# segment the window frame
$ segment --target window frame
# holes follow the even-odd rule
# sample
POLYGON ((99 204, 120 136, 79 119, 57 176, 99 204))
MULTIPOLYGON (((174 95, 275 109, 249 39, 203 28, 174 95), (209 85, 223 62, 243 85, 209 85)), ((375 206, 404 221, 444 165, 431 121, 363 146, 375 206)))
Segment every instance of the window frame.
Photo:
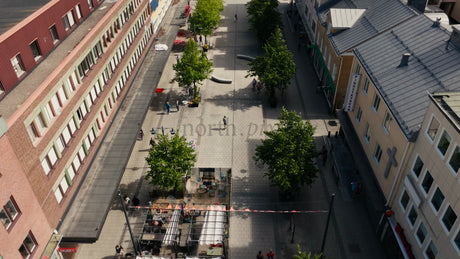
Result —
POLYGON ((417 212, 416 208, 413 203, 408 210, 408 212, 406 216, 406 220, 407 220, 411 229, 413 229, 416 225, 417 221, 419 217, 418 216, 419 213, 417 212), (412 223, 411 215, 413 211, 415 213, 415 217, 412 223))
POLYGON ((419 179, 421 174, 422 174, 424 166, 425 166, 423 161, 420 156, 420 155, 417 154, 412 166, 411 169, 412 174, 414 175, 416 179, 419 179), (415 167, 418 161, 420 161, 422 164, 418 173, 414 170, 415 167))
POLYGON ((30 43, 29 46, 30 48, 35 61, 39 60, 42 56, 42 52, 39 44, 38 39, 36 39, 30 43))
POLYGON ((373 156, 374 160, 375 161, 377 165, 379 165, 381 158, 383 152, 381 147, 378 143, 377 145, 374 152, 373 156))
POLYGON ((409 195, 405 189, 403 189, 403 191, 400 196, 399 200, 399 204, 402 209, 402 211, 406 212, 411 200, 409 195), (403 197, 405 201, 405 197, 407 196, 407 201, 405 205, 403 203, 403 197))
POLYGON ((393 120, 391 115, 390 112, 387 111, 385 114, 385 115, 382 125, 383 129, 385 133, 386 134, 388 135, 389 134, 390 124, 392 121, 393 120))
POLYGON ((371 137, 372 137, 370 125, 371 124, 367 123, 363 137, 366 143, 369 144, 371 137))
POLYGON ((439 253, 438 249, 437 248, 431 239, 428 244, 424 250, 424 256, 429 259, 433 258, 437 258, 436 257, 439 253), (434 256, 435 257, 429 257, 431 256, 427 254, 427 250, 430 248, 434 253, 435 251, 434 256), (434 250, 432 249, 434 246, 434 250))
POLYGON ((3 212, 7 217, 10 223, 9 222, 8 227, 3 220, 0 220, 7 231, 10 231, 19 219, 22 214, 20 209, 15 200, 11 195, 8 200, 1 208, 0 213, 3 212), (13 208, 15 211, 15 215, 12 215, 12 214, 9 208, 13 208), (7 206, 8 204, 12 205, 8 207, 7 206))
POLYGON ((20 248, 18 250, 20 251, 21 247, 22 247, 26 248, 26 252, 29 254, 25 257, 24 256, 21 252, 19 253, 25 258, 31 258, 31 257, 34 253, 35 252, 37 247, 38 247, 38 244, 35 238, 31 232, 30 230, 26 237, 21 244, 20 248), (25 240, 29 239, 33 245, 33 246, 31 249, 25 240))
POLYGON ((442 214, 442 218, 441 216, 439 219, 441 223, 442 227, 448 236, 454 226, 458 218, 458 216, 453 209, 450 204, 446 207, 446 208, 442 214), (454 216, 455 214, 455 219, 452 223, 450 227, 446 225, 445 219, 449 210, 454 216))
POLYGON ((434 181, 434 179, 429 171, 430 170, 425 170, 425 174, 424 174, 423 178, 420 183, 420 187, 422 190, 425 196, 426 197, 429 193, 433 185, 434 181), (428 186, 425 186, 426 182, 426 180, 428 184, 429 182, 428 190, 425 188, 428 186), (428 177, 430 178, 427 178, 428 177))
POLYGON ((425 134, 428 140, 432 143, 434 142, 437 136, 441 126, 439 121, 433 114, 430 121, 430 122, 427 126, 426 131, 425 129, 425 134), (433 129, 431 129, 434 119, 438 124, 438 125, 435 132, 433 137, 431 137, 430 132, 431 131, 433 131, 433 129))
POLYGON ((431 207, 435 215, 437 215, 440 211, 443 205, 445 198, 445 196, 442 191, 439 187, 438 185, 435 190, 431 196, 431 198, 429 200, 430 207, 431 207), (433 201, 435 197, 439 192, 442 196, 442 199, 440 203, 438 208, 435 207, 439 205, 435 205, 433 202, 433 201))
POLYGON ((362 91, 365 94, 363 95, 367 95, 368 94, 369 86, 369 80, 366 76, 364 79, 364 81, 362 91))
POLYGON ((418 243, 419 247, 422 247, 425 241, 426 241, 428 236, 429 236, 428 231, 424 224, 422 220, 421 220, 414 232, 414 236, 418 243), (423 235, 423 240, 420 240, 420 236, 419 234, 420 230, 424 236, 423 235), (423 227, 424 231, 424 234, 423 232, 423 231, 421 228, 423 227))
POLYGON ((445 158, 446 155, 448 150, 449 150, 450 145, 452 142, 452 138, 448 132, 444 129, 436 145, 436 149, 439 154, 442 157, 440 158, 445 158), (444 152, 440 149, 441 141, 443 141, 445 135, 448 136, 448 144, 444 151, 444 152))
POLYGON ((20 78, 26 73, 26 69, 24 64, 20 53, 18 53, 10 59, 10 62, 15 72, 17 77, 20 78))
POLYGON ((358 109, 356 113, 355 119, 358 125, 359 124, 360 124, 362 116, 362 110, 360 106, 358 106, 358 109))
POLYGON ((455 146, 449 156, 449 158, 447 161, 447 166, 451 172, 454 176, 457 176, 460 170, 460 146, 456 145, 455 146), (454 168, 451 163, 453 158, 456 153, 458 154, 457 157, 456 157, 459 162, 458 161, 457 169, 454 168))
POLYGON ((372 105, 372 110, 376 113, 377 113, 380 105, 381 99, 381 97, 377 94, 379 93, 376 93, 373 100, 372 105))

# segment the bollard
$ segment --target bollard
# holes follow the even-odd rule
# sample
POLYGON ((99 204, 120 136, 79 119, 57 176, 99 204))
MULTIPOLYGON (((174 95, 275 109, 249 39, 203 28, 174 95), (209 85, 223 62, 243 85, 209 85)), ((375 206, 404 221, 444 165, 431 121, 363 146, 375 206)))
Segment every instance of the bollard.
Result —
POLYGON ((330 138, 331 133, 332 132, 328 131, 328 138, 330 138))

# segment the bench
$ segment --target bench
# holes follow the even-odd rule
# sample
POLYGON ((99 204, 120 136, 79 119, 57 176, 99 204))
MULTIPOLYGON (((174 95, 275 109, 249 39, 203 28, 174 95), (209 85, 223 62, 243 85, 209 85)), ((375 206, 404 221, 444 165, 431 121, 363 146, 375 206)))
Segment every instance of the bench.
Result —
POLYGON ((212 75, 211 78, 211 80, 217 82, 217 83, 230 84, 232 83, 232 80, 230 79, 226 79, 220 78, 214 75, 212 75))
POLYGON ((252 61, 256 58, 255 57, 249 56, 247 55, 237 54, 237 58, 246 60, 251 61, 252 61))

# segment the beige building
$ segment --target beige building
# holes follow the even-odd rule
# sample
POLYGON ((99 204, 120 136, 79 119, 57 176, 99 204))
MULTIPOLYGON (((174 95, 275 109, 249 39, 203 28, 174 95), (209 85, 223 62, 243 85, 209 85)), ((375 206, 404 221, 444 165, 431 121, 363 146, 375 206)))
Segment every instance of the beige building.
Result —
POLYGON ((460 213, 460 204, 457 202, 460 198, 459 176, 460 162, 460 111, 458 107, 460 96, 460 92, 444 92, 430 95, 430 103, 417 140, 414 144, 413 150, 407 158, 408 162, 403 171, 400 182, 398 182, 396 194, 389 203, 394 213, 394 222, 398 222, 405 231, 405 237, 412 246, 412 250, 416 258, 460 258, 460 221, 456 219, 460 213))
POLYGON ((449 125, 449 121, 438 114, 433 124, 438 126, 437 134, 433 134, 431 141, 427 140, 426 128, 436 128, 426 125, 431 123, 434 112, 430 104, 429 92, 437 96, 441 92, 460 91, 460 41, 456 40, 460 34, 458 28, 454 27, 452 33, 423 15, 419 15, 397 26, 354 48, 353 52, 355 57, 344 107, 359 138, 378 182, 387 200, 387 205, 393 209, 394 216, 389 217, 383 236, 391 232, 399 242, 402 254, 409 259, 413 254, 417 258, 455 258, 459 256, 456 238, 459 222, 456 218, 460 213, 454 188, 459 182, 454 171, 449 163, 456 149, 455 127, 449 125), (423 220, 425 229, 419 230, 426 233, 426 239, 416 241, 414 235, 423 220), (439 209, 434 210, 430 204, 434 194, 439 201, 439 209), (439 197, 452 197, 450 201, 439 197), (417 156, 424 162, 418 161, 417 156), (428 233, 434 235, 429 238, 428 233))
POLYGON ((318 8, 319 21, 317 26, 316 35, 316 46, 313 46, 315 53, 313 57, 313 62, 320 81, 320 85, 326 96, 331 109, 342 108, 348 86, 353 58, 352 49, 362 43, 416 15, 416 12, 398 0, 380 1, 376 0, 372 1, 364 0, 353 0, 351 1, 338 1, 332 6, 325 4, 318 8))

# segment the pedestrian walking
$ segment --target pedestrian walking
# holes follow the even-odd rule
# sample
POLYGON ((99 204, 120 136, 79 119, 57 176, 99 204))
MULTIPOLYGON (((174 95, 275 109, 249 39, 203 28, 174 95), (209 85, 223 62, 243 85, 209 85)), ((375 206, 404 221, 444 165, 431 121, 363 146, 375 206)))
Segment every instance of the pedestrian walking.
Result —
POLYGON ((258 81, 254 78, 252 82, 253 91, 254 90, 255 90, 257 82, 258 81))
POLYGON ((258 93, 259 92, 260 92, 262 86, 261 85, 260 81, 258 81, 256 85, 258 93))
POLYGON ((115 246, 116 254, 118 257, 119 258, 125 255, 125 254, 124 250, 122 246, 118 244, 118 245, 115 246))
POLYGON ((234 17, 234 22, 237 22, 238 16, 237 18, 237 14, 235 14, 234 17))
POLYGON ((257 259, 263 259, 264 257, 264 256, 260 250, 259 252, 256 256, 257 259))
POLYGON ((176 107, 177 111, 179 111, 179 107, 180 103, 179 100, 176 100, 176 107))
POLYGON ((270 248, 268 253, 267 254, 267 259, 274 259, 274 255, 275 255, 273 251, 272 252, 272 248, 270 248))
POLYGON ((228 127, 227 126, 227 117, 225 116, 224 115, 223 120, 224 128, 228 127))
POLYGON ((199 42, 202 43, 202 35, 199 35, 199 42))
POLYGON ((170 114, 171 104, 170 106, 169 102, 166 102, 167 115, 168 114, 170 114))

